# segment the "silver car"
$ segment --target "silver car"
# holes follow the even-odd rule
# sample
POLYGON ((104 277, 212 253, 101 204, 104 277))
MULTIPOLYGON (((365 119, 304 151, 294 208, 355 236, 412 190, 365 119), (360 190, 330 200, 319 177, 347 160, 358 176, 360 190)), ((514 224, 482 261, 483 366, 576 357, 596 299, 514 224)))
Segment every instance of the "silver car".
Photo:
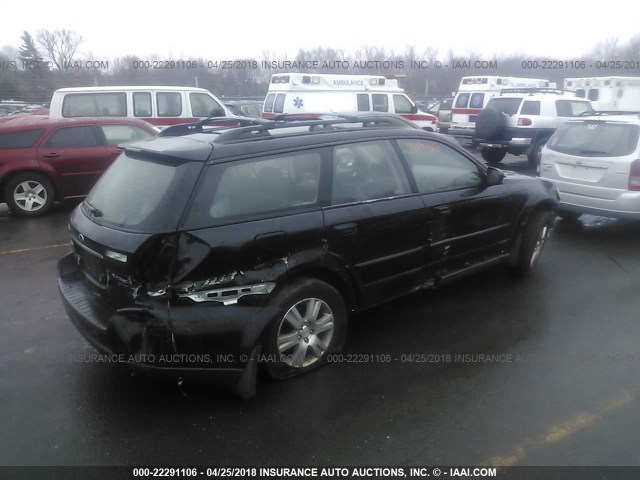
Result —
POLYGON ((540 177, 554 183, 560 195, 559 216, 566 218, 577 218, 583 213, 612 217, 640 219, 640 113, 621 113, 617 114, 595 115, 569 121, 557 130, 542 150, 540 164, 540 177))

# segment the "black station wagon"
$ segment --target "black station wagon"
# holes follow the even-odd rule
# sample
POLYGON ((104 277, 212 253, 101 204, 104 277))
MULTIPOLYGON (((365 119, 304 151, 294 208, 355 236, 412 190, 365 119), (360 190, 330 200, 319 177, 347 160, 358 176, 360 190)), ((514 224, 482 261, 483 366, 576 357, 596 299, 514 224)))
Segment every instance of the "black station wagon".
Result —
POLYGON ((155 139, 129 144, 73 214, 69 224, 74 251, 59 261, 59 286, 67 313, 83 336, 102 353, 123 357, 138 367, 183 376, 216 373, 231 378, 242 396, 254 393, 257 368, 261 366, 274 378, 283 378, 313 370, 344 346, 348 315, 415 291, 434 287, 501 262, 518 275, 527 275, 536 264, 556 212, 557 194, 551 183, 490 168, 444 137, 418 129, 401 118, 384 113, 296 120, 235 119, 237 128, 206 128, 205 122, 171 127, 155 139))

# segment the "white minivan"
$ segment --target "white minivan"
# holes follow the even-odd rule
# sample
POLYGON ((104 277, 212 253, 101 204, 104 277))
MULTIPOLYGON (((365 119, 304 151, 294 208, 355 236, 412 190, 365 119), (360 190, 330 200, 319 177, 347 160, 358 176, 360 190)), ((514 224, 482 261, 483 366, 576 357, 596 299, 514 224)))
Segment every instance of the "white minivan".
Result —
POLYGON ((547 143, 541 154, 540 171, 540 178, 553 182, 560 196, 559 215, 565 218, 577 218, 583 213, 587 213, 609 217, 620 217, 640 219, 640 118, 638 114, 622 114, 618 115, 596 115, 568 121, 559 128, 547 143))
POLYGON ((110 86, 106 87, 91 87, 63 88, 55 91, 50 105, 50 118, 97 117, 103 116, 140 118, 153 125, 161 127, 182 123, 193 122, 200 118, 215 116, 234 116, 221 101, 207 90, 202 88, 170 86, 110 86))

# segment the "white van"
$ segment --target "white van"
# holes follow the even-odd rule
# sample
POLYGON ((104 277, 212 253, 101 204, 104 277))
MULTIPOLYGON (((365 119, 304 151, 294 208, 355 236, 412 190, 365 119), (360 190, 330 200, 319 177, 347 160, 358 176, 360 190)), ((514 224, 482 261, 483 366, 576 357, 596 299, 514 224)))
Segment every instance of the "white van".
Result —
POLYGON ((475 128, 475 120, 480 112, 494 96, 499 95, 503 89, 512 88, 556 88, 556 84, 543 79, 491 76, 468 76, 462 78, 458 91, 455 96, 452 108, 451 126, 448 133, 457 136, 473 136, 475 128))
POLYGON ((195 121, 200 118, 212 116, 234 116, 218 98, 205 89, 200 88, 169 86, 110 86, 106 87, 93 87, 63 88, 55 91, 50 105, 50 118, 97 117, 103 116, 140 118, 154 125, 162 127, 170 125, 195 121))
POLYGON ((598 77, 566 78, 564 82, 565 91, 566 90, 575 92, 576 97, 588 98, 592 103, 596 110, 605 111, 640 111, 640 77, 632 77, 612 76, 610 77, 598 77))
POLYGON ((314 115, 371 111, 393 113, 400 115, 428 131, 436 131, 438 123, 436 116, 423 112, 419 112, 416 106, 398 85, 398 80, 376 75, 344 75, 322 74, 282 73, 272 75, 268 93, 265 99, 263 111, 263 118, 272 118, 277 114, 297 114, 314 115))

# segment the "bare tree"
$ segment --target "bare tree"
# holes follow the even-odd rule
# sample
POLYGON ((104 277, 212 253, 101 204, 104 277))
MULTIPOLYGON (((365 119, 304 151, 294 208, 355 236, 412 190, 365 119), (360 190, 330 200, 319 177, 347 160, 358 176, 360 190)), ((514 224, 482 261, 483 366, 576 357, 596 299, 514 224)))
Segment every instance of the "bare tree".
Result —
POLYGON ((82 37, 73 31, 65 29, 57 29, 52 31, 48 30, 43 30, 38 33, 38 43, 44 51, 44 56, 52 62, 58 70, 66 72, 71 66, 75 55, 82 41, 82 37))

